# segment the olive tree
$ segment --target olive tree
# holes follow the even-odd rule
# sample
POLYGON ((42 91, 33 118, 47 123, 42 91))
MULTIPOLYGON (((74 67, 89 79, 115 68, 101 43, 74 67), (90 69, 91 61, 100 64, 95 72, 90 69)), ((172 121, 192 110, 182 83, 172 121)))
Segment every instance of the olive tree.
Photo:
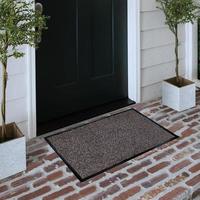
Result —
POLYGON ((33 47, 37 46, 37 44, 41 35, 43 29, 46 29, 46 23, 47 17, 43 15, 41 11, 35 9, 35 2, 29 2, 25 0, 0 0, 0 61, 2 65, 2 99, 1 106, 2 124, 2 128, 0 136, 0 142, 4 141, 6 137, 6 90, 8 78, 7 67, 8 69, 8 59, 12 57, 16 58, 16 59, 24 56, 24 53, 19 50, 20 45, 29 45, 33 47))
POLYGON ((199 16, 199 6, 197 2, 197 0, 156 0, 157 4, 158 2, 159 4, 158 8, 162 10, 164 12, 166 19, 166 23, 171 31, 174 35, 175 39, 175 48, 176 66, 175 70, 176 74, 176 80, 178 85, 181 85, 181 79, 179 73, 179 51, 178 46, 179 48, 179 42, 178 29, 180 24, 193 23, 199 16))

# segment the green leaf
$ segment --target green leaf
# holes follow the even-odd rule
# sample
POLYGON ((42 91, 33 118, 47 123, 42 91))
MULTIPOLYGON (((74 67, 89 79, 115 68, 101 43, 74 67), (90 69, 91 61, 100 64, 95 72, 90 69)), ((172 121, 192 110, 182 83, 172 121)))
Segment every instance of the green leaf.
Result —
POLYGON ((46 24, 48 17, 44 15, 40 12, 34 10, 35 2, 28 2, 25 0, 1 0, 0 3, 0 61, 3 62, 7 61, 7 59, 11 57, 18 58, 22 57, 24 54, 16 50, 17 46, 25 45, 38 46, 39 38, 41 38, 42 32, 47 29, 46 24), (13 51, 8 53, 8 48, 11 47, 13 51))

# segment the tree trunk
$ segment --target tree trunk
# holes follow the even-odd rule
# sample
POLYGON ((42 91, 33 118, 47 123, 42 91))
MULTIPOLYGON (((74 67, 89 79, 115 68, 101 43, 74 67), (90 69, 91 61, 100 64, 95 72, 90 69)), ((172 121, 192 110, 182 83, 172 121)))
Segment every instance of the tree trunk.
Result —
POLYGON ((8 77, 7 72, 7 61, 3 63, 2 68, 2 99, 1 106, 2 122, 2 130, 0 138, 1 141, 2 139, 2 143, 6 138, 6 95, 7 79, 8 78, 7 75, 8 77))
POLYGON ((179 48, 178 50, 179 45, 178 32, 178 24, 175 28, 175 49, 176 63, 175 71, 176 73, 176 80, 178 85, 180 85, 180 84, 181 80, 180 82, 179 69, 179 48))

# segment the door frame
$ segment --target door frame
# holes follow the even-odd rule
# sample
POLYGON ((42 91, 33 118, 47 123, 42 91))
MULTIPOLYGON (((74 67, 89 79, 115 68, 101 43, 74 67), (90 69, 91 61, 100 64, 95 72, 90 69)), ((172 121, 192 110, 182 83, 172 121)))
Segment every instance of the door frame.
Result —
POLYGON ((185 26, 185 62, 186 70, 185 74, 186 78, 187 78, 196 82, 197 80, 198 61, 198 25, 196 21, 194 24, 188 23, 185 26))
MULTIPOLYGON (((141 60, 140 53, 140 0, 127 0, 127 4, 128 36, 128 94, 129 98, 137 103, 141 102, 141 69, 140 64, 141 60)), ((28 93, 28 133, 27 138, 30 139, 36 137, 37 128, 36 117, 37 117, 36 112, 36 56, 34 48, 28 47, 27 54, 27 63, 28 67, 27 72, 28 79, 27 77, 28 87, 27 89, 28 93)))

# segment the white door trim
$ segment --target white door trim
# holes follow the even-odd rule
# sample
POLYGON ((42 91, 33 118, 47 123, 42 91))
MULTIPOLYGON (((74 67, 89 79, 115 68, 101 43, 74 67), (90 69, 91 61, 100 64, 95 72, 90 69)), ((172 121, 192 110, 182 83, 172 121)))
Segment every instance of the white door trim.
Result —
MULTIPOLYGON (((141 80, 140 57, 140 0, 127 0, 128 18, 128 88, 129 98, 134 101, 138 103, 141 101, 141 80)), ((36 74, 35 49, 33 48, 28 47, 27 53, 28 75, 28 86, 27 91, 28 89, 28 139, 36 137, 37 128, 36 127, 36 74)))
POLYGON ((196 80, 197 78, 197 74, 198 56, 198 42, 197 44, 198 38, 198 31, 197 33, 198 27, 197 22, 196 22, 193 24, 189 23, 185 25, 185 60, 186 72, 185 74, 186 78, 190 79, 191 80, 196 80))
POLYGON ((128 0, 127 4, 128 6, 128 88, 129 98, 134 101, 138 103, 141 101, 141 70, 140 65, 141 61, 140 48, 140 0, 128 0))
POLYGON ((27 47, 27 67, 28 65, 27 75, 28 85, 27 89, 28 113, 28 132, 27 139, 30 139, 36 137, 36 60, 35 49, 31 47, 27 47))

